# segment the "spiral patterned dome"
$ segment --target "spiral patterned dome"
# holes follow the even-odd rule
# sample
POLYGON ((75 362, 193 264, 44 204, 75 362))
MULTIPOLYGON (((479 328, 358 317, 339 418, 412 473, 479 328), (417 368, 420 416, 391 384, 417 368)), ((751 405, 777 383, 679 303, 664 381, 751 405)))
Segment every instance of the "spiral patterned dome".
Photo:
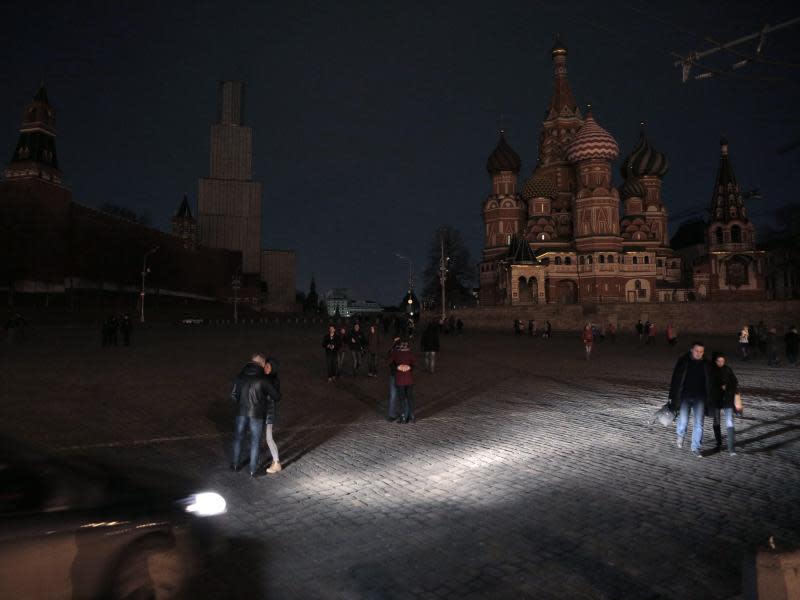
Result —
POLYGON ((526 181, 523 187, 522 196, 526 201, 535 198, 548 198, 552 200, 557 198, 559 192, 556 184, 551 177, 547 175, 538 167, 526 181))
POLYGON ((619 189, 621 199, 625 200, 629 198, 635 197, 644 199, 646 195, 646 189, 643 183, 637 178, 630 175, 619 189))
POLYGON ((502 129, 500 133, 500 138, 496 147, 487 160, 487 170, 491 175, 503 171, 511 171, 515 173, 519 173, 521 166, 521 160, 519 155, 510 147, 505 138, 505 133, 502 129))
POLYGON ((654 176, 661 178, 667 173, 669 166, 669 162, 666 156, 662 153, 656 150, 649 142, 646 137, 644 123, 641 123, 640 136, 630 155, 624 161, 620 168, 622 176, 628 178, 631 174, 635 177, 654 176))
POLYGON ((590 108, 583 125, 578 131, 567 149, 567 157, 570 162, 577 162, 589 159, 602 159, 613 161, 619 155, 619 146, 611 134, 600 126, 594 119, 590 108))

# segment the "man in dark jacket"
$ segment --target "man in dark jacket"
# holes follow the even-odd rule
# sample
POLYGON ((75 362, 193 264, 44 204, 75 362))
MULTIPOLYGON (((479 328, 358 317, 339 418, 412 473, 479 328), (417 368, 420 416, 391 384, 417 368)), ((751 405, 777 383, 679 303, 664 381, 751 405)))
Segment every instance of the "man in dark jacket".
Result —
POLYGON ((366 345, 366 339, 361 329, 360 323, 356 322, 354 325, 348 336, 347 343, 351 353, 353 372, 353 377, 357 377, 360 366, 361 359, 366 345))
POLYGON ((421 349, 424 354, 424 358, 425 370, 430 373, 434 373, 435 370, 436 356, 440 348, 439 335, 438 327, 435 322, 431 321, 427 326, 421 338, 421 349))
POLYGON ((233 460, 230 468, 237 471, 240 469, 240 457, 246 426, 250 428, 250 457, 249 470, 251 477, 255 477, 258 465, 259 449, 260 440, 267 414, 269 396, 275 401, 280 400, 280 394, 270 382, 265 372, 266 358, 262 353, 255 353, 241 371, 235 380, 231 394, 231 398, 236 405, 237 415, 235 419, 235 438, 233 444, 233 460))
POLYGON ((328 382, 332 382, 338 377, 338 360, 337 358, 341 343, 341 339, 336 331, 335 325, 328 325, 328 332, 323 338, 322 345, 325 350, 326 362, 326 366, 328 382))
POLYGON ((678 413, 676 430, 677 436, 677 446, 682 449, 689 418, 690 411, 694 414, 694 423, 691 441, 691 449, 693 454, 698 457, 702 456, 700 450, 702 442, 705 405, 711 392, 712 376, 709 363, 704 359, 704 344, 698 341, 693 343, 689 351, 679 358, 674 369, 671 381, 669 395, 670 407, 673 413, 678 413))
POLYGON ((368 360, 368 365, 369 377, 377 377, 377 359, 380 348, 380 336, 377 324, 372 324, 369 328, 367 343, 369 355, 368 360))

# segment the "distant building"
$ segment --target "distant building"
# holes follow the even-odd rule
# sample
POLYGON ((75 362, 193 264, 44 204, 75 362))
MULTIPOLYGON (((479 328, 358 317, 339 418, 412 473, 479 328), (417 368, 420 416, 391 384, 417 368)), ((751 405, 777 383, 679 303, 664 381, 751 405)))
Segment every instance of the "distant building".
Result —
POLYGON ((252 180, 252 129, 244 124, 244 86, 243 82, 225 81, 220 84, 219 122, 211 126, 210 177, 200 178, 198 197, 198 223, 199 243, 208 247, 242 251, 242 273, 257 278, 261 271, 261 242, 262 194, 261 183, 252 180))
POLYGON ((263 250, 261 261, 261 279, 266 285, 266 303, 270 309, 295 309, 296 298, 295 263, 295 252, 290 250, 263 250))
POLYGON ((329 316, 340 316, 345 318, 359 316, 374 315, 382 312, 382 308, 379 303, 371 300, 355 300, 351 298, 351 293, 348 289, 342 288, 337 288, 326 293, 325 298, 326 309, 329 316))
POLYGON ((187 195, 184 195, 178 210, 171 220, 172 230, 172 234, 181 239, 185 249, 194 249, 197 244, 197 221, 193 216, 189 204, 187 195))
POLYGON ((106 294, 127 294, 138 298, 142 283, 143 256, 158 247, 150 257, 146 282, 147 293, 190 299, 215 300, 222 298, 242 260, 240 252, 198 247, 190 250, 192 234, 191 216, 186 199, 173 222, 175 236, 126 219, 116 217, 74 202, 71 191, 63 184, 56 153, 55 114, 43 84, 24 111, 19 139, 0 186, 0 288, 7 292, 12 303, 16 294, 41 294, 65 296, 70 306, 79 306, 84 298, 91 298, 91 306, 97 306, 96 297, 106 294))
POLYGON ((624 183, 614 186, 612 165, 621 153, 616 139, 598 123, 590 107, 583 117, 567 80, 567 48, 557 39, 551 53, 553 64, 553 92, 540 129, 537 165, 518 192, 521 159, 508 143, 504 130, 486 165, 492 187, 483 204, 484 236, 483 259, 479 267, 481 306, 552 303, 657 302, 682 301, 697 298, 726 299, 764 298, 763 259, 754 247, 755 234, 729 163, 725 141, 703 248, 684 252, 693 262, 692 269, 684 269, 682 252, 675 252, 667 236, 668 214, 662 198, 662 185, 669 168, 668 158, 651 144, 641 124, 639 138, 619 168, 624 183))

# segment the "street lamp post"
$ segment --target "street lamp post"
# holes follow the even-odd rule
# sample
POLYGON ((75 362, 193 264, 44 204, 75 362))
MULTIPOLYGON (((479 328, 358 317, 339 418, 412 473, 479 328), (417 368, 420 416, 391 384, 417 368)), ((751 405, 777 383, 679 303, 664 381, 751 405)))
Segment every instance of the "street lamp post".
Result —
POLYGON ((241 287, 241 282, 237 274, 232 278, 232 286, 234 294, 234 323, 238 325, 238 292, 241 287))
POLYGON ((441 252, 439 266, 439 277, 441 288, 441 319, 443 323, 446 318, 446 282, 448 270, 449 257, 445 257, 444 248, 444 238, 442 234, 440 241, 441 252))
POLYGON ((147 261, 148 257, 156 252, 159 247, 155 246, 145 253, 143 259, 143 265, 141 275, 142 279, 140 295, 141 312, 140 313, 140 322, 144 324, 145 320, 144 312, 146 276, 151 271, 147 266, 147 261))

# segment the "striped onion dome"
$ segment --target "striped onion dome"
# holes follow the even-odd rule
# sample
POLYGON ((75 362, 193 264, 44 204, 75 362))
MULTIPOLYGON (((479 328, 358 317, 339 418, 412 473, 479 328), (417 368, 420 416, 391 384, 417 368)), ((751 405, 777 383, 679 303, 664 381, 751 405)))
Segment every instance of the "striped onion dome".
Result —
POLYGON ((637 178, 633 176, 629 176, 620 188, 619 187, 620 197, 624 200, 634 197, 645 199, 646 193, 646 189, 643 183, 637 178))
POLYGON ((567 157, 570 162, 577 162, 589 159, 602 159, 613 161, 619 155, 619 148, 617 143, 610 133, 596 123, 590 108, 582 126, 578 131, 567 149, 567 157))
POLYGON ((487 170, 491 175, 503 171, 510 171, 515 173, 519 173, 521 166, 521 160, 519 155, 510 147, 505 138, 505 133, 502 129, 500 132, 500 138, 496 147, 487 160, 487 170))
POLYGON ((557 197, 559 192, 556 184, 551 177, 547 175, 538 167, 526 181, 523 187, 522 196, 526 201, 535 198, 548 198, 553 200, 557 197))
POLYGON ((646 137, 644 123, 641 123, 640 136, 630 155, 624 160, 621 166, 621 172, 624 178, 633 175, 634 177, 655 176, 661 178, 667 173, 669 166, 669 162, 666 156, 662 153, 656 150, 649 142, 646 137))

